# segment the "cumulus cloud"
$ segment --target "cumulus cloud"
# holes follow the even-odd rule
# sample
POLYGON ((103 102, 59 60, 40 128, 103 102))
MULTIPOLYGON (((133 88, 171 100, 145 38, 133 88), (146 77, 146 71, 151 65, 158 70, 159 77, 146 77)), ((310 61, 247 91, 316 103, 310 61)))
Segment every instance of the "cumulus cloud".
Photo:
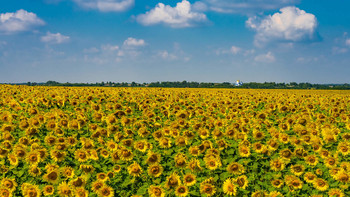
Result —
POLYGON ((345 42, 346 45, 349 46, 350 46, 350 39, 347 39, 345 42))
POLYGON ((255 14, 260 12, 268 10, 272 10, 291 5, 294 5, 300 1, 298 0, 202 0, 197 2, 193 5, 195 10, 207 11, 211 11, 223 13, 236 13, 240 14, 249 15, 255 14))
POLYGON ((134 47, 145 46, 146 44, 146 42, 142 39, 138 39, 130 37, 124 41, 123 45, 129 47, 134 47))
POLYGON ((191 4, 186 0, 182 0, 184 1, 177 3, 176 7, 172 7, 168 5, 164 5, 163 3, 157 3, 156 7, 145 13, 137 16, 137 21, 143 25, 147 26, 151 25, 162 24, 167 25, 174 28, 182 28, 196 26, 200 24, 203 24, 208 22, 206 15, 202 13, 193 11, 191 4))
POLYGON ((266 54, 262 54, 255 57, 254 60, 257 62, 270 63, 275 62, 276 58, 275 57, 272 53, 273 52, 269 52, 266 54))
POLYGON ((159 51, 157 54, 157 56, 165 60, 175 60, 179 58, 175 55, 176 54, 170 53, 166 50, 162 50, 164 51, 159 51))
POLYGON ((125 11, 131 8, 134 4, 134 0, 73 0, 76 4, 83 8, 88 9, 92 9, 97 10, 103 12, 120 12, 125 11))
POLYGON ((69 36, 65 36, 60 33, 56 33, 56 34, 48 32, 47 33, 46 35, 41 37, 41 41, 46 43, 53 44, 59 44, 63 43, 68 42, 70 38, 69 36))
POLYGON ((300 41, 311 40, 315 38, 316 31, 317 25, 317 20, 315 15, 311 14, 292 6, 293 7, 285 7, 281 9, 279 13, 276 13, 267 17, 263 19, 259 19, 258 17, 251 17, 246 21, 246 25, 251 28, 257 32, 255 38, 255 44, 259 46, 271 41, 291 41, 295 42, 300 41))
POLYGON ((26 31, 29 31, 38 26, 44 25, 45 23, 42 19, 38 18, 36 14, 31 12, 27 12, 26 10, 21 9, 13 13, 9 12, 0 14, 0 32, 4 32, 5 34, 9 34, 26 31))

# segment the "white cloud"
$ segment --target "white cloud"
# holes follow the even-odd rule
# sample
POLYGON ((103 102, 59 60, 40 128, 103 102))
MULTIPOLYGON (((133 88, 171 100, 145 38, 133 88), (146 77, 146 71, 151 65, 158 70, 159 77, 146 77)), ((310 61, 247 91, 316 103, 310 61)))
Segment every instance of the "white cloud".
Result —
POLYGON ((333 47, 332 49, 332 53, 335 54, 343 54, 348 52, 348 49, 347 48, 339 47, 333 47))
POLYGON ((40 26, 45 24, 45 22, 41 19, 34 13, 25 11, 26 10, 21 9, 13 13, 9 12, 0 14, 0 32, 4 32, 6 34, 10 34, 18 32, 28 31, 33 29, 35 27, 40 26))
POLYGON ((231 50, 231 53, 236 55, 237 54, 242 50, 241 48, 234 46, 232 46, 230 52, 231 50))
POLYGON ((107 45, 102 45, 101 48, 103 51, 107 51, 111 52, 116 51, 120 49, 121 48, 117 45, 105 44, 107 45))
POLYGON ((300 1, 298 0, 202 0, 197 2, 193 5, 195 10, 207 11, 211 11, 223 13, 237 13, 247 15, 257 14, 257 13, 268 10, 272 10, 291 5, 294 5, 300 1))
POLYGON ((145 46, 146 44, 146 42, 142 39, 137 39, 130 37, 128 39, 124 41, 123 45, 129 47, 134 47, 145 46))
POLYGON ((46 35, 41 37, 41 41, 46 43, 53 44, 60 44, 66 42, 68 42, 70 38, 69 36, 65 36, 59 33, 54 34, 54 33, 47 32, 47 34, 46 35))
POLYGON ((296 7, 285 7, 280 9, 280 13, 276 13, 267 17, 264 19, 260 20, 256 17, 251 17, 246 21, 246 25, 251 28, 255 30, 257 33, 255 37, 255 44, 259 46, 271 41, 294 41, 292 42, 310 40, 314 38, 317 25, 317 20, 314 14, 306 13, 307 12, 296 7))
POLYGON ((72 0, 81 7, 82 7, 86 9, 91 9, 98 10, 102 12, 120 12, 125 11, 131 8, 134 4, 134 0, 72 0))
POLYGON ((349 46, 350 46, 350 39, 347 39, 345 42, 346 45, 349 46))
POLYGON ((274 60, 276 60, 274 54, 273 56, 272 52, 268 52, 267 54, 263 54, 256 56, 254 60, 257 62, 271 63, 276 61, 274 60))
POLYGON ((182 2, 177 3, 176 7, 172 7, 168 5, 164 5, 163 3, 158 3, 155 8, 143 14, 137 16, 137 21, 143 25, 147 26, 152 25, 160 24, 164 24, 174 28, 182 28, 195 26, 201 24, 207 23, 208 20, 205 14, 197 12, 192 11, 192 6, 187 0, 183 0, 182 2))
POLYGON ((167 52, 169 51, 164 50, 163 51, 159 51, 157 55, 159 57, 160 57, 165 60, 175 60, 179 58, 174 54, 167 52))

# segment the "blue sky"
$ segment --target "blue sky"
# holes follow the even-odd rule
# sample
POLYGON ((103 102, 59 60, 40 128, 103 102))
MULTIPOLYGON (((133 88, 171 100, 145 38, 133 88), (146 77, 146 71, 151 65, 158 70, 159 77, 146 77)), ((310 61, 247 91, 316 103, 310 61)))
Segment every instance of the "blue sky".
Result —
POLYGON ((168 0, 161 1, 149 0, 22 0, 10 1, 0 1, 0 83, 21 82, 44 82, 50 80, 62 82, 99 82, 103 81, 124 82, 182 81, 215 82, 233 82, 238 79, 244 82, 299 82, 322 83, 349 83, 350 65, 350 15, 348 11, 350 1, 338 0, 331 1, 321 0, 168 0))

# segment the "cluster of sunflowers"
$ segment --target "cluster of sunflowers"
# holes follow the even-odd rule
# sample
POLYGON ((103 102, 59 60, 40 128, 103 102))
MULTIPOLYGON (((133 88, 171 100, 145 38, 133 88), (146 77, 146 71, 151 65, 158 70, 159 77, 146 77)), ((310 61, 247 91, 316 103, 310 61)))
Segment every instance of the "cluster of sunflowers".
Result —
POLYGON ((100 197, 125 196, 147 196, 154 197, 177 196, 250 196, 255 197, 310 196, 315 197, 328 196, 339 197, 350 196, 349 184, 350 180, 350 91, 267 90, 185 89, 138 88, 36 87, 0 85, 0 197, 22 196, 29 197, 52 196, 100 197))

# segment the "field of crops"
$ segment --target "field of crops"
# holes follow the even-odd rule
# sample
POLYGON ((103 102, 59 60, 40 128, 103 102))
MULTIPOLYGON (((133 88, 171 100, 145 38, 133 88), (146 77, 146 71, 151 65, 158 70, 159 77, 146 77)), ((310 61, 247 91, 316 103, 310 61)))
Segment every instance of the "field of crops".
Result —
POLYGON ((23 196, 27 197, 50 196, 99 196, 103 197, 122 196, 149 196, 154 197, 177 196, 267 196, 271 197, 284 196, 332 196, 337 197, 350 196, 350 91, 265 90, 205 89, 116 88, 83 88, 14 86, 0 85, 0 196, 23 196))

